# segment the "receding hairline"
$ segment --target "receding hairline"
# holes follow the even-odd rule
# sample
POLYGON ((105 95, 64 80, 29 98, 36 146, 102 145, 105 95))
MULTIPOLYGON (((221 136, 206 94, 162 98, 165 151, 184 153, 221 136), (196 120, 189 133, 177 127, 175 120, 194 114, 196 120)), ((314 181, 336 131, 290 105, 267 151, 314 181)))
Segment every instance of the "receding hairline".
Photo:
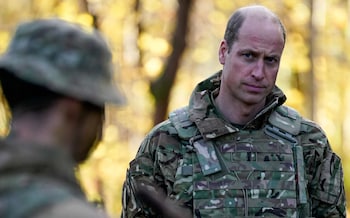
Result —
POLYGON ((240 13, 241 13, 244 18, 243 24, 248 17, 253 17, 261 19, 267 19, 274 23, 278 24, 280 26, 284 42, 286 39, 285 32, 285 28, 281 20, 276 14, 266 7, 261 5, 252 5, 244 7, 238 9, 235 13, 239 12, 240 13))
POLYGON ((263 6, 259 5, 255 5, 253 6, 249 6, 241 8, 240 8, 235 12, 241 12, 244 17, 246 18, 250 16, 252 16, 264 18, 270 19, 273 21, 280 22, 280 18, 273 12, 269 9, 263 6))
POLYGON ((248 6, 242 7, 236 10, 237 13, 238 11, 245 14, 248 13, 256 13, 261 12, 259 13, 264 14, 272 16, 278 18, 276 14, 266 7, 261 5, 252 5, 248 6))

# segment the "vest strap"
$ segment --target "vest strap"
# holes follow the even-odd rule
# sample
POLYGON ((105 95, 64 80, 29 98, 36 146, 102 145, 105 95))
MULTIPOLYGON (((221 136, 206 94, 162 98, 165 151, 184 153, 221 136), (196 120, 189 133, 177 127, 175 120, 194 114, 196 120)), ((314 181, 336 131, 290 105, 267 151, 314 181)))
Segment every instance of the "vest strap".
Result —
POLYGON ((303 147, 301 146, 297 136, 300 132, 301 126, 301 122, 302 118, 296 111, 288 107, 284 106, 280 106, 270 115, 269 120, 270 124, 266 125, 265 130, 264 130, 266 134, 276 139, 281 139, 289 141, 293 146, 293 150, 295 161, 295 166, 297 175, 298 185, 298 203, 303 204, 307 204, 305 172, 304 167, 303 147))

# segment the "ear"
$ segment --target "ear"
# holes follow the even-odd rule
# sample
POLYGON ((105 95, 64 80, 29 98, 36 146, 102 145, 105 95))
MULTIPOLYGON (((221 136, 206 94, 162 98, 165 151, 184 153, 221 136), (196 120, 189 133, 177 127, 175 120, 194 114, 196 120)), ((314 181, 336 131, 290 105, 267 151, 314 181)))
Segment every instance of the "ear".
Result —
POLYGON ((228 45, 226 41, 227 40, 222 40, 220 44, 219 51, 219 61, 223 66, 225 63, 225 61, 228 50, 228 45))

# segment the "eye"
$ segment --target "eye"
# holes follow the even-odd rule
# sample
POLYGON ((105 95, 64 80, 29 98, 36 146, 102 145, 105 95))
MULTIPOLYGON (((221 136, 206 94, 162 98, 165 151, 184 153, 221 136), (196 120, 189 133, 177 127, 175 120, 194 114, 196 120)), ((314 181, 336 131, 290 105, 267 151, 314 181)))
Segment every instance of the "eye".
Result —
POLYGON ((243 55, 242 56, 247 59, 251 59, 255 56, 250 52, 245 52, 241 54, 243 55))
POLYGON ((277 57, 266 57, 265 60, 268 64, 273 64, 278 62, 279 61, 277 57))

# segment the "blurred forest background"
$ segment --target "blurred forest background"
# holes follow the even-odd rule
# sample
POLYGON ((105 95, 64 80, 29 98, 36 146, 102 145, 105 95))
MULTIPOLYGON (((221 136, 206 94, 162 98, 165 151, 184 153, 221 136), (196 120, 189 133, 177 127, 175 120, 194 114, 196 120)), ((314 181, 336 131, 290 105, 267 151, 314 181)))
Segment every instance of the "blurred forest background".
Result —
MULTIPOLYGON (((327 133, 333 149, 343 160, 347 193, 350 200, 350 158, 346 158, 346 153, 350 152, 350 88, 348 84, 350 64, 350 0, 182 0, 0 0, 0 53, 4 51, 15 28, 18 23, 36 18, 56 17, 80 23, 89 27, 94 26, 102 32, 109 43, 113 53, 116 73, 115 78, 123 90, 128 101, 127 105, 123 107, 107 106, 107 116, 103 140, 90 159, 80 167, 77 173, 91 201, 99 202, 106 208, 112 217, 119 217, 121 208, 121 189, 128 163, 134 156, 142 139, 153 125, 165 119, 168 112, 178 107, 186 105, 193 87, 200 81, 221 68, 217 56, 219 44, 223 36, 227 20, 236 8, 249 4, 261 4, 268 7, 281 17, 287 29, 287 42, 281 64, 277 83, 285 92, 288 98, 287 104, 297 109, 305 116, 318 122, 327 133)), ((2 105, 0 128, 5 135, 8 125, 8 116, 2 105)))

